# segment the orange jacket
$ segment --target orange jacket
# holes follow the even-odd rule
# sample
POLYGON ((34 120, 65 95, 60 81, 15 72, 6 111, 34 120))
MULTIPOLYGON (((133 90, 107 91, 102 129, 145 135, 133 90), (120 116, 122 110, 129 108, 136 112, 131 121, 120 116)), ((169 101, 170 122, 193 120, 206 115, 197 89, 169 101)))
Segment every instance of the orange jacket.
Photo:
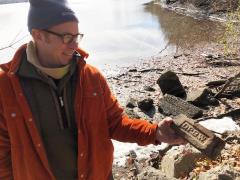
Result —
MULTIPOLYGON (((105 79, 97 69, 80 61, 79 66, 80 72, 76 92, 76 98, 74 106, 78 130, 78 179, 103 180, 109 179, 111 172, 113 157, 113 146, 110 138, 126 142, 136 142, 141 145, 146 145, 151 143, 155 143, 155 137, 157 125, 149 123, 143 120, 138 120, 130 119, 124 114, 122 109, 115 98, 111 93, 105 79)), ((15 73, 17 69, 23 53, 27 45, 23 45, 15 54, 13 60, 6 64, 0 66, 0 159, 0 180, 54 180, 55 178, 51 171, 42 141, 26 99, 24 96, 18 77, 15 73)), ((83 51, 79 50, 82 55, 84 55, 83 51)))

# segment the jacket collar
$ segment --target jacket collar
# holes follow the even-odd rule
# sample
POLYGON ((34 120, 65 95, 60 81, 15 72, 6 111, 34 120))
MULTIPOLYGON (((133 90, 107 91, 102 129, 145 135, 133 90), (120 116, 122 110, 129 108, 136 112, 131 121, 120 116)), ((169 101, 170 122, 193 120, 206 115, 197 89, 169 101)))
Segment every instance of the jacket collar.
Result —
MULTIPOLYGON (((20 46, 14 55, 12 60, 9 65, 9 67, 8 74, 12 75, 16 73, 17 72, 21 62, 24 54, 26 54, 26 52, 27 44, 22 44, 24 45, 20 46)), ((85 60, 87 57, 88 59, 89 54, 80 48, 79 47, 76 51, 80 54, 75 55, 80 59, 82 60, 79 61, 79 65, 84 65, 86 63, 85 60), (83 58, 80 58, 81 57, 83 58)))

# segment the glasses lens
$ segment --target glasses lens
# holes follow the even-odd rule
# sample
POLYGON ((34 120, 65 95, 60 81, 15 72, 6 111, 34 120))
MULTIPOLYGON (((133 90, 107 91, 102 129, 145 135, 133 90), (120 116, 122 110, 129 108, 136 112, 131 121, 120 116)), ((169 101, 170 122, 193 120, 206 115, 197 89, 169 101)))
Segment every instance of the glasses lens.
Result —
POLYGON ((83 34, 78 34, 77 39, 76 38, 77 42, 80 42, 82 40, 83 36, 83 34))
POLYGON ((63 42, 66 44, 68 44, 72 42, 74 38, 73 39, 73 35, 67 34, 68 35, 64 35, 63 38, 63 42))
POLYGON ((83 36, 83 34, 79 34, 75 35, 67 34, 68 35, 64 35, 63 37, 63 41, 66 45, 67 44, 74 42, 78 43, 82 40, 83 36))

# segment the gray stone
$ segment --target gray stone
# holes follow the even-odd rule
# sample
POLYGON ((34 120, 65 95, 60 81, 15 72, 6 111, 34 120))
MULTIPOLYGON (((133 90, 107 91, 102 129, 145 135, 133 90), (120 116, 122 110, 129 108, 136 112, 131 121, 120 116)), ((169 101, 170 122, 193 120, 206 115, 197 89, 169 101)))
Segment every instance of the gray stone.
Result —
POLYGON ((186 93, 185 90, 182 85, 178 77, 175 73, 171 71, 166 71, 168 72, 163 73, 157 81, 157 83, 159 86, 163 94, 163 95, 168 94, 173 95, 177 97, 184 98, 186 97, 186 93))
POLYGON ((129 98, 126 103, 126 107, 131 108, 137 107, 137 100, 133 98, 129 98))
POLYGON ((164 173, 168 176, 172 178, 174 177, 175 178, 186 177, 192 170, 195 166, 195 162, 200 158, 204 157, 199 151, 189 145, 185 145, 187 146, 183 146, 175 147, 168 151, 164 157, 163 158, 161 164, 161 168, 164 173))
POLYGON ((132 109, 127 108, 126 107, 125 112, 129 117, 135 119, 133 118, 139 119, 140 117, 137 113, 132 110, 132 109))
POLYGON ((201 172, 199 175, 198 180, 235 180, 239 179, 240 175, 240 172, 236 170, 231 166, 227 164, 223 164, 207 171, 208 172, 201 172))
POLYGON ((203 112, 201 109, 185 101, 180 98, 171 95, 165 94, 164 97, 159 100, 158 106, 159 112, 164 114, 167 115, 173 115, 175 116, 180 114, 184 114, 189 117, 192 118, 197 118, 202 116, 203 112))
POLYGON ((212 92, 208 89, 204 88, 199 88, 201 89, 198 89, 194 91, 189 92, 187 95, 187 101, 196 106, 200 107, 204 107, 209 105, 213 105, 215 106, 219 105, 219 103, 217 99, 213 97, 213 96, 212 92))
POLYGON ((162 172, 161 171, 151 167, 145 167, 147 168, 143 169, 143 171, 137 176, 138 180, 177 180, 174 178, 170 178, 168 177, 162 172))

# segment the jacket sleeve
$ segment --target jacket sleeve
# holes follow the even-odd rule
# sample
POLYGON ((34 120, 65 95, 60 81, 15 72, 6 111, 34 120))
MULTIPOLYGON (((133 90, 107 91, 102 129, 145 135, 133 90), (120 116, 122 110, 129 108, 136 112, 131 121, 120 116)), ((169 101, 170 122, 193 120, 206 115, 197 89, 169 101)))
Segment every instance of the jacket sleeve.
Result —
POLYGON ((117 100, 111 92, 111 91, 107 83, 105 78, 102 76, 100 76, 101 82, 103 88, 104 94, 104 100, 107 117, 107 119, 109 127, 109 133, 111 138, 122 142, 132 142, 140 144, 138 145, 158 144, 155 141, 157 126, 157 124, 152 124, 148 122, 145 120, 135 119, 131 119, 123 112, 123 108, 121 107, 120 106, 117 100))
POLYGON ((9 135, 8 134, 6 122, 3 116, 2 107, 1 101, 0 103, 0 180, 11 180, 13 179, 12 170, 11 156, 10 143, 9 135))

